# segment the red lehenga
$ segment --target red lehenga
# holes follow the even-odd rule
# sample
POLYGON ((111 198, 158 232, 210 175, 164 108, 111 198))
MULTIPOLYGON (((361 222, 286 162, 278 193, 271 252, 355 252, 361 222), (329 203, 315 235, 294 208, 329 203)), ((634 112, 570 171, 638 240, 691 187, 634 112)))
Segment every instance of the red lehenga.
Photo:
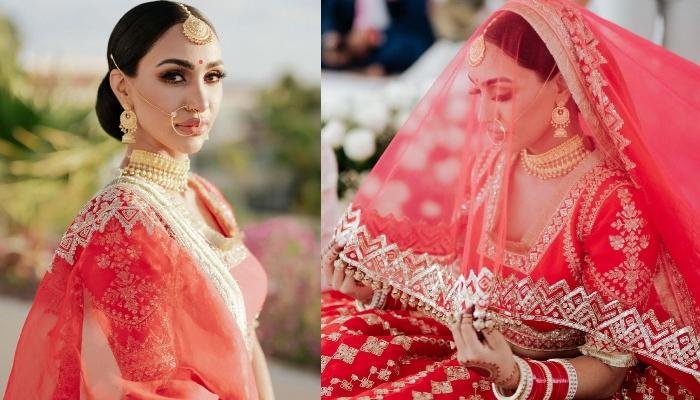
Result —
POLYGON ((469 44, 462 49, 419 104, 364 183, 339 224, 323 262, 339 261, 355 272, 356 279, 392 294, 383 309, 358 309, 351 299, 335 291, 323 292, 321 342, 321 398, 394 399, 494 399, 489 379, 457 362, 452 337, 445 324, 466 302, 481 304, 499 316, 500 329, 517 354, 554 352, 558 357, 588 355, 612 366, 628 368, 624 383, 612 399, 700 399, 700 234, 700 188, 692 177, 700 166, 700 136, 692 118, 700 112, 700 67, 671 54, 565 0, 512 0, 484 24, 504 13, 517 13, 535 29, 555 60, 580 111, 580 124, 597 149, 563 179, 557 190, 542 197, 542 213, 518 241, 506 237, 508 186, 514 158, 507 141, 496 146, 487 142, 468 96, 467 64, 469 44))
POLYGON ((87 203, 65 233, 56 252, 51 268, 42 281, 21 335, 4 399, 257 399, 257 391, 252 370, 249 339, 254 335, 253 325, 266 295, 266 277, 264 270, 243 244, 229 205, 215 187, 200 177, 191 174, 190 185, 199 189, 199 197, 216 218, 221 228, 221 238, 229 246, 214 246, 198 228, 180 197, 140 178, 119 177, 87 203))

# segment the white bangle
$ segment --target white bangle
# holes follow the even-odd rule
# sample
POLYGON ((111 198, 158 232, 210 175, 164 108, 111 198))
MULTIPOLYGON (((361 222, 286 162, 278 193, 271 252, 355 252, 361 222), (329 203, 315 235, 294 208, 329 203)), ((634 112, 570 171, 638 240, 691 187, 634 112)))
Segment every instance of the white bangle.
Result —
POLYGON ((383 289, 379 289, 374 291, 371 301, 367 304, 363 303, 359 300, 355 300, 356 307, 358 311, 364 311, 370 309, 382 309, 385 305, 388 295, 388 290, 383 289))
POLYGON ((518 356, 513 356, 518 366, 520 372, 520 376, 517 388, 513 394, 509 396, 504 395, 499 387, 494 383, 492 383, 493 395, 499 400, 511 400, 526 399, 531 393, 533 385, 533 376, 531 368, 527 362, 518 356))
POLYGON ((578 382, 577 373, 575 368, 569 360, 556 358, 548 361, 559 362, 565 369, 567 373, 569 384, 567 394, 565 400, 572 400, 577 392, 578 382))

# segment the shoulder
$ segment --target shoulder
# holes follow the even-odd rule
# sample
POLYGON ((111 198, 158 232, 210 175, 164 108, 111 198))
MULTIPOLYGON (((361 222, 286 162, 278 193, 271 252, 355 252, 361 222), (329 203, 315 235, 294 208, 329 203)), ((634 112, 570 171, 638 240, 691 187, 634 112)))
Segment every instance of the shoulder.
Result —
POLYGON ((603 161, 594 167, 584 176, 579 184, 582 189, 581 193, 577 227, 577 235, 579 240, 583 240, 591 234, 595 226, 600 221, 601 213, 607 210, 619 203, 619 195, 623 193, 629 193, 631 197, 637 198, 641 198, 641 195, 625 171, 608 161, 603 161))
POLYGON ((135 229, 143 229, 150 235, 163 226, 160 218, 149 202, 128 186, 117 182, 112 182, 97 193, 85 204, 69 226, 61 239, 57 248, 55 256, 62 259, 70 265, 75 262, 77 254, 91 242, 96 232, 104 232, 109 224, 118 224, 126 236, 131 235, 135 229))
POLYGON ((590 287, 600 292, 609 300, 617 300, 627 305, 638 305, 644 302, 649 294, 657 266, 661 242, 649 218, 649 209, 643 192, 628 179, 615 179, 600 186, 593 197, 594 201, 590 205, 583 238, 584 256, 584 282, 590 287))

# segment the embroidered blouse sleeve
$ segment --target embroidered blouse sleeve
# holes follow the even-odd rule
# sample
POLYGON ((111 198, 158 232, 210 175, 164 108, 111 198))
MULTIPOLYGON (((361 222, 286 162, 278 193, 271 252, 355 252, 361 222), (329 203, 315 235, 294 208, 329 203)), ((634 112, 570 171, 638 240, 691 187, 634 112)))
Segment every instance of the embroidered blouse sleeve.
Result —
MULTIPOLYGON (((645 307, 650 291, 659 250, 659 243, 655 232, 646 217, 645 202, 640 193, 627 182, 608 192, 598 208, 591 209, 593 224, 583 239, 584 250, 583 275, 583 284, 589 293, 598 292, 605 302, 620 301, 626 308, 645 307)), ((621 347, 610 338, 589 333, 586 342, 580 349, 583 354, 597 358, 610 365, 618 367, 635 366, 636 360, 633 353, 621 347)))
POLYGON ((110 214, 100 213, 96 221, 100 226, 93 231, 74 267, 79 268, 84 287, 85 309, 82 357, 84 363, 98 364, 87 385, 92 390, 100 390, 109 382, 126 391, 124 395, 146 398, 155 394, 172 394, 179 398, 218 398, 194 380, 189 371, 185 374, 179 371, 172 312, 177 309, 177 274, 173 273, 178 264, 178 255, 181 251, 152 211, 147 210, 142 206, 125 206, 112 209, 110 214))

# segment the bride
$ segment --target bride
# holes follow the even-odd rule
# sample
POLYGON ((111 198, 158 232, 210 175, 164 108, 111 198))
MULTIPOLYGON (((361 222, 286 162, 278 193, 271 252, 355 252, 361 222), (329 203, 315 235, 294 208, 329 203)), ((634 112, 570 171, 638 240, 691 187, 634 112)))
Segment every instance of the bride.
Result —
POLYGON ((127 145, 119 176, 96 194, 79 213, 59 243, 50 269, 43 279, 19 339, 13 365, 4 399, 273 399, 266 363, 255 333, 256 319, 264 300, 267 284, 265 271, 245 247, 231 207, 214 185, 189 171, 189 155, 197 153, 205 143, 220 106, 224 73, 218 36, 202 14, 193 7, 169 1, 155 1, 136 6, 125 14, 114 27, 107 48, 109 69, 98 90, 96 111, 104 131, 127 145))
POLYGON ((512 0, 486 20, 426 94, 365 181, 340 223, 322 261, 325 281, 334 289, 323 292, 321 398, 396 399, 561 399, 584 398, 645 399, 693 399, 700 391, 700 285, 700 237, 698 233, 700 188, 691 177, 699 168, 700 135, 693 119, 700 111, 698 92, 700 68, 596 16, 568 0, 512 0))

